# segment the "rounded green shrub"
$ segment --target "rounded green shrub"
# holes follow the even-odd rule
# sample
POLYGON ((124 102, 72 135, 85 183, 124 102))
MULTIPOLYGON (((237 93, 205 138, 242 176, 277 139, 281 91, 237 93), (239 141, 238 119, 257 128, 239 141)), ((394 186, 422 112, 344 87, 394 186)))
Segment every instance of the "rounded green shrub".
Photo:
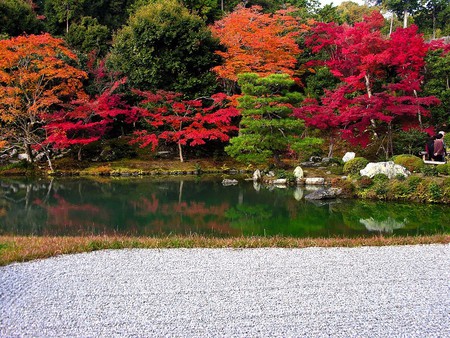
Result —
POLYGON ((439 174, 445 175, 449 175, 450 173, 450 164, 448 163, 444 164, 441 164, 436 166, 436 170, 437 170, 439 174))
POLYGON ((411 172, 420 172, 420 171, 424 166, 423 160, 420 158, 416 156, 412 155, 408 155, 404 154, 405 155, 398 155, 393 158, 394 163, 400 165, 404 167, 411 172))
POLYGON ((359 174, 360 170, 364 169, 369 162, 368 160, 362 157, 357 157, 345 163, 343 170, 345 174, 359 174))

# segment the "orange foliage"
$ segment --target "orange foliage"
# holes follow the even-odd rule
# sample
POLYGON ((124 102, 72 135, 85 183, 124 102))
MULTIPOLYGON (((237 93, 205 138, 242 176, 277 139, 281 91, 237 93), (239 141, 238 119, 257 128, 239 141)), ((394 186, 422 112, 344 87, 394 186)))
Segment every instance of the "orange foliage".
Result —
POLYGON ((219 51, 215 52, 224 58, 224 64, 213 68, 219 78, 236 81, 238 74, 252 72, 265 76, 274 73, 280 72, 292 75, 297 61, 296 56, 302 52, 294 38, 310 27, 300 23, 298 19, 290 15, 291 11, 287 10, 278 11, 273 14, 263 14, 259 5, 248 8, 241 7, 213 25, 211 29, 214 34, 226 48, 225 52, 219 51))
MULTIPOLYGON (((60 108, 60 105, 75 98, 82 99, 86 97, 83 88, 82 81, 88 77, 86 73, 69 64, 77 61, 76 55, 65 46, 63 40, 55 38, 48 34, 21 36, 5 40, 0 40, 0 120, 4 123, 11 124, 19 133, 15 135, 16 141, 23 134, 32 133, 32 126, 36 123, 42 123, 41 114, 60 108)), ((28 144, 33 144, 32 139, 19 140, 28 144)))

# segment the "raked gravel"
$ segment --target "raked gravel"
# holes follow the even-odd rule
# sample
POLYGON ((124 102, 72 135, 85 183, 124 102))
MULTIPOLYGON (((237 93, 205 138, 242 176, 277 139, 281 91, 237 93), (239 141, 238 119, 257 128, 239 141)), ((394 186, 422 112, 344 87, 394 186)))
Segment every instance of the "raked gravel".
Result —
POLYGON ((431 245, 426 246, 284 249, 151 249, 111 250, 64 256, 26 263, 14 264, 0 268, 0 336, 5 337, 450 337, 450 245, 431 245))

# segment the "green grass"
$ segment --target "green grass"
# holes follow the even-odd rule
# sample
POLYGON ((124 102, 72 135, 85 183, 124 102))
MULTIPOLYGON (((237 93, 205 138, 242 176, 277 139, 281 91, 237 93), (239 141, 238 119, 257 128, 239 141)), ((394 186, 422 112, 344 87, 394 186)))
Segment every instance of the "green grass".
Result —
POLYGON ((249 248, 295 248, 318 247, 349 247, 431 244, 437 243, 444 244, 450 243, 450 235, 444 235, 423 236, 413 237, 377 236, 366 238, 305 238, 301 239, 288 237, 252 237, 218 238, 199 236, 172 236, 160 238, 150 237, 93 236, 87 237, 26 237, 0 236, 0 267, 15 262, 22 262, 56 256, 63 254, 70 254, 109 249, 142 248, 154 249, 169 248, 234 248, 238 249, 249 248))

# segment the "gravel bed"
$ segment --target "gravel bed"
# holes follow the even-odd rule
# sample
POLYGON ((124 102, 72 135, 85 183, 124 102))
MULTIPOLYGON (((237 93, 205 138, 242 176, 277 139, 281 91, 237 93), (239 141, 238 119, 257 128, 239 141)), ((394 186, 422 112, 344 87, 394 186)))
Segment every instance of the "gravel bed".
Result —
POLYGON ((109 250, 83 254, 69 255, 26 263, 15 264, 0 268, 0 336, 5 337, 332 337, 450 337, 450 245, 385 247, 282 249, 157 249, 109 250))

